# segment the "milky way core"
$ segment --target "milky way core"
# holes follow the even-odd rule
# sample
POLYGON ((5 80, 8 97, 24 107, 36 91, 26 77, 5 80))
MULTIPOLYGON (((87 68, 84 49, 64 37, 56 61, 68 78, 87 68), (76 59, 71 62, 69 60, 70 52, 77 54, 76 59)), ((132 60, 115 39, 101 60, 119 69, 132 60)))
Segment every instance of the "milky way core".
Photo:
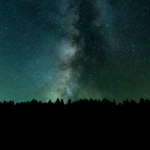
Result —
POLYGON ((45 102, 51 101, 55 102, 57 98, 63 99, 66 104, 68 100, 75 101, 80 99, 101 99, 106 98, 112 102, 114 98, 117 103, 127 99, 130 101, 132 99, 139 103, 140 98, 146 98, 150 99, 150 49, 150 1, 146 0, 132 0, 128 1, 118 0, 35 0, 22 0, 18 1, 12 0, 0 1, 0 78, 0 101, 5 101, 14 100, 14 102, 31 101, 33 98, 45 102))

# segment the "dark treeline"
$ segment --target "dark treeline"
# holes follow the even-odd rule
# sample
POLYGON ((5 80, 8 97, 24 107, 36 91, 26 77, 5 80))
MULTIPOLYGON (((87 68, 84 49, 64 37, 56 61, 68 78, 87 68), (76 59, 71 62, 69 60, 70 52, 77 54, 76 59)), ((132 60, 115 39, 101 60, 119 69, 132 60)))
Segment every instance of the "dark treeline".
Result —
MULTIPOLYGON (((115 120, 118 121, 123 120, 123 122, 128 121, 134 121, 135 119, 139 120, 139 116, 143 121, 143 117, 149 116, 150 112, 150 102, 148 99, 144 100, 145 99, 141 98, 139 103, 137 103, 133 100, 129 101, 128 99, 124 100, 123 103, 116 104, 115 100, 115 98, 113 102, 110 101, 105 98, 102 101, 98 99, 99 100, 87 99, 80 99, 77 101, 73 102, 69 99, 67 104, 64 104, 64 103, 63 99, 61 99, 57 98, 56 102, 54 103, 49 100, 50 101, 44 103, 35 99, 34 99, 30 102, 25 102, 15 103, 14 105, 14 101, 5 102, 7 101, 5 100, 4 102, 0 102, 0 110, 1 116, 6 115, 6 113, 13 118, 16 116, 22 119, 31 117, 31 121, 32 120, 36 118, 38 119, 39 117, 47 120, 54 118, 58 120, 64 120, 68 121, 72 120, 74 122, 82 122, 86 120, 89 122, 93 122, 94 120, 98 122, 104 123, 106 121, 111 121, 111 125, 115 120)), ((53 122, 52 119, 51 122, 53 122)))
POLYGON ((140 102, 138 103, 136 103, 132 98, 130 103, 128 99, 127 99, 123 101, 123 103, 116 104, 115 100, 115 98, 113 102, 110 101, 105 98, 102 101, 98 99, 93 100, 91 97, 90 100, 86 99, 79 99, 78 101, 72 102, 71 103, 71 99, 69 99, 67 104, 64 104, 64 102, 62 98, 61 101, 58 97, 55 103, 54 103, 49 100, 49 102, 46 102, 44 103, 35 99, 31 100, 31 102, 27 101, 28 102, 22 102, 14 104, 14 101, 11 100, 8 102, 7 103, 5 99, 4 102, 0 102, 0 107, 3 106, 9 106, 7 107, 13 106, 17 107, 30 106, 35 106, 33 107, 40 106, 45 106, 51 108, 84 108, 84 109, 88 108, 88 109, 92 108, 96 109, 107 108, 111 109, 118 108, 129 108, 127 109, 134 108, 141 108, 145 107, 145 108, 150 106, 150 101, 148 99, 144 100, 143 98, 140 98, 140 102))

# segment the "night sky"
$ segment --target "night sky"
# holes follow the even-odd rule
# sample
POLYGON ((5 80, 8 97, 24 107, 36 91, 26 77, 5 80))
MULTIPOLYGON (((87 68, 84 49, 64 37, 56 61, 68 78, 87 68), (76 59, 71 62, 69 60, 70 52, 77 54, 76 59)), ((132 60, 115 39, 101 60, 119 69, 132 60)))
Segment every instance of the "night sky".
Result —
POLYGON ((54 103, 57 98, 65 100, 65 104, 70 99, 73 101, 86 98, 101 99, 106 98, 112 102, 114 98, 117 103, 127 99, 130 101, 132 99, 139 103, 140 98, 150 99, 150 0, 18 0, 1 0, 0 3, 0 102, 13 100, 15 102, 30 101, 34 98, 42 102, 47 102, 51 99, 54 103))

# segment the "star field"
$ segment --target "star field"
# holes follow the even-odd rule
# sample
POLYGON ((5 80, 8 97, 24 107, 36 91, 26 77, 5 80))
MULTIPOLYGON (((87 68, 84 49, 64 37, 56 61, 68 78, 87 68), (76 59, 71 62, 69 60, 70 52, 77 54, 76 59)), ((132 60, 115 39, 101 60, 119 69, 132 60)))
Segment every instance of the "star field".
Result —
POLYGON ((101 99, 106 98, 112 101, 115 99, 117 103, 127 99, 132 99, 139 103, 140 98, 146 98, 150 99, 150 16, 150 0, 130 0, 125 1, 121 0, 52 0, 19 0, 21 1, 10 0, 6 1, 0 1, 0 89, 0 101, 5 101, 14 100, 14 102, 30 101, 34 98, 44 102, 51 100, 55 102, 57 98, 63 98, 66 103, 69 98, 73 101, 86 98, 101 99))

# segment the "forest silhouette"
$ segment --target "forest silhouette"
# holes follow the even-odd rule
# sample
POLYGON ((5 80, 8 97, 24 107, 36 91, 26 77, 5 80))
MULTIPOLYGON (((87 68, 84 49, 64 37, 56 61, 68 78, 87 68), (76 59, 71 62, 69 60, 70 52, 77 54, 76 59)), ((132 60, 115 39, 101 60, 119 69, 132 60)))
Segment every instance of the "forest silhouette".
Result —
POLYGON ((80 99, 76 101, 72 102, 71 99, 68 99, 68 103, 66 104, 64 104, 64 100, 61 98, 62 99, 57 98, 55 102, 53 102, 50 100, 47 102, 42 102, 36 99, 31 100, 31 102, 27 101, 28 102, 22 102, 18 103, 18 101, 15 105, 14 101, 11 100, 8 102, 7 103, 5 99, 3 102, 0 102, 0 108, 5 107, 13 107, 17 108, 22 107, 20 108, 26 107, 41 108, 45 107, 47 109, 55 109, 59 108, 59 110, 62 109, 66 108, 67 109, 71 108, 72 110, 75 109, 93 110, 97 110, 110 109, 108 110, 115 109, 117 110, 122 109, 126 109, 131 110, 136 109, 149 108, 150 104, 150 103, 149 99, 144 100, 143 98, 140 98, 140 102, 138 103, 137 103, 132 99, 131 99, 130 103, 128 99, 124 100, 123 99, 123 103, 118 103, 118 105, 117 106, 116 102, 114 98, 113 102, 112 102, 105 98, 101 101, 99 98, 98 100, 96 99, 93 100, 92 98, 88 99, 80 99))

